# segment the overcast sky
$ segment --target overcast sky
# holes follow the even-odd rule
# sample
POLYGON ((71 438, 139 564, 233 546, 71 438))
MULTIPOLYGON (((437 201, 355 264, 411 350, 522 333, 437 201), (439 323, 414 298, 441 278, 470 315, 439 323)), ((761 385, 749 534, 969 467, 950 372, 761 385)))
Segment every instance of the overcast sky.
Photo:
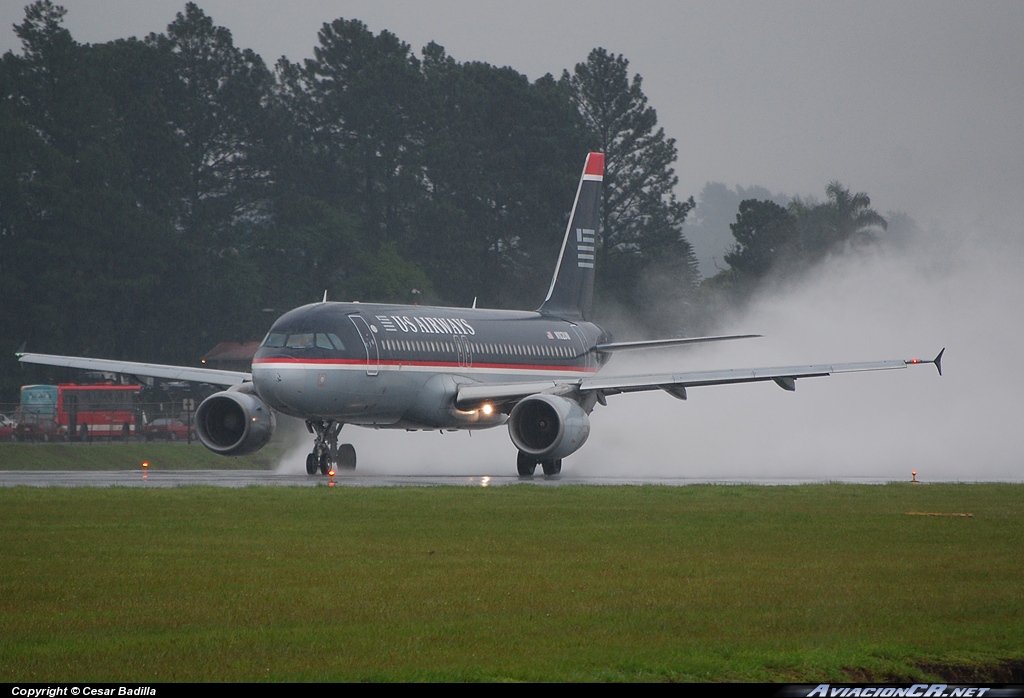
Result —
MULTIPOLYGON (((533 78, 575 65, 596 45, 626 56, 644 79, 644 88, 668 135, 678 140, 680 196, 697 195, 706 181, 765 186, 780 193, 822 196, 826 183, 836 178, 854 191, 868 191, 878 211, 904 210, 924 224, 966 214, 974 219, 999 209, 1001 216, 1020 214, 1024 176, 1024 2, 691 2, 660 0, 628 3, 617 0, 495 2, 444 0, 425 2, 373 0, 279 2, 275 0, 203 0, 198 3, 215 22, 232 30, 236 45, 256 50, 271 66, 281 54, 293 60, 311 56, 319 26, 338 17, 362 19, 375 33, 387 28, 418 51, 431 40, 439 42, 455 59, 509 65, 533 78)), ((162 31, 185 3, 173 0, 66 0, 67 26, 79 42, 95 42, 162 31)), ((23 0, 0 0, 0 52, 20 48, 10 26, 23 19, 23 0)))

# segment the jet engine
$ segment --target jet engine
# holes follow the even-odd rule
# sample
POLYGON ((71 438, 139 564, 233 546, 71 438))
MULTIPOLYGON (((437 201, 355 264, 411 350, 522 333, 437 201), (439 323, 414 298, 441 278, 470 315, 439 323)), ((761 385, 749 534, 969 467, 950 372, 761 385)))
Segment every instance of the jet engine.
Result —
POLYGON ((590 427, 588 415, 576 402, 558 396, 541 393, 522 399, 512 410, 509 420, 509 433, 514 444, 523 453, 537 460, 558 460, 573 453, 583 445, 589 436, 590 427))
POLYGON ((196 431, 201 441, 207 448, 221 455, 244 455, 257 451, 269 442, 275 426, 275 418, 272 409, 254 394, 229 390, 216 393, 205 399, 195 411, 196 431))

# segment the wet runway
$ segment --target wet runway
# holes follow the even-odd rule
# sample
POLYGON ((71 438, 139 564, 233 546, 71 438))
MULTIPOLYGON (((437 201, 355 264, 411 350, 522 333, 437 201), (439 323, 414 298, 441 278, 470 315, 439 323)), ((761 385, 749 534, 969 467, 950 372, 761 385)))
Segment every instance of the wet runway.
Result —
MULTIPOLYGON (((784 485, 818 483, 826 480, 804 478, 773 478, 767 479, 733 478, 713 479, 658 477, 613 477, 572 474, 549 477, 538 475, 531 478, 506 475, 387 475, 372 473, 346 473, 330 477, 259 470, 231 470, 151 471, 132 470, 128 471, 0 471, 0 487, 30 486, 35 487, 140 487, 163 488, 196 485, 224 487, 273 486, 311 487, 318 486, 332 486, 349 487, 458 486, 473 487, 528 485, 551 487, 567 485, 629 486, 652 485, 682 486, 697 484, 739 484, 784 485)), ((885 484, 885 479, 852 477, 827 480, 863 484, 885 484)))

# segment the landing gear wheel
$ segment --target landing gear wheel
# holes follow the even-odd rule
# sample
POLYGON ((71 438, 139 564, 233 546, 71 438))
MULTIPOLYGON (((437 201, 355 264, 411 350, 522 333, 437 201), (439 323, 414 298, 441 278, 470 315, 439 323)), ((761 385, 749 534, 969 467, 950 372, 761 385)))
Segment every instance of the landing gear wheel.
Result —
POLYGON ((534 474, 537 464, 535 460, 520 451, 517 458, 517 468, 519 476, 528 477, 534 474))
POLYGON ((339 469, 352 470, 356 469, 356 452, 352 444, 340 444, 337 450, 337 461, 339 469))
POLYGON ((562 462, 560 458, 556 460, 552 460, 542 461, 541 463, 543 470, 545 476, 552 476, 560 474, 562 462))
MULTIPOLYGON (((337 442, 338 435, 344 424, 330 420, 306 420, 306 426, 310 433, 315 435, 315 439, 313 451, 307 459, 307 473, 311 475, 316 474, 318 470, 326 476, 332 468, 332 464, 337 463, 342 459, 337 442)), ((351 468, 355 467, 354 449, 351 449, 351 468)))

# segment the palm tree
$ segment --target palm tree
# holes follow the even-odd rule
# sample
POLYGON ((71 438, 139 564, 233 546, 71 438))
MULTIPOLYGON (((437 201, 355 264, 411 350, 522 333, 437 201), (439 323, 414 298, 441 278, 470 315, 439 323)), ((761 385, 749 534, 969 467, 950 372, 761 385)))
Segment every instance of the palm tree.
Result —
POLYGON ((828 253, 846 244, 861 244, 874 240, 878 229, 885 230, 888 222, 878 212, 870 208, 870 198, 864 191, 853 194, 838 181, 833 181, 826 187, 827 201, 819 204, 809 204, 797 199, 789 207, 798 220, 800 250, 808 263, 816 261, 828 253))

